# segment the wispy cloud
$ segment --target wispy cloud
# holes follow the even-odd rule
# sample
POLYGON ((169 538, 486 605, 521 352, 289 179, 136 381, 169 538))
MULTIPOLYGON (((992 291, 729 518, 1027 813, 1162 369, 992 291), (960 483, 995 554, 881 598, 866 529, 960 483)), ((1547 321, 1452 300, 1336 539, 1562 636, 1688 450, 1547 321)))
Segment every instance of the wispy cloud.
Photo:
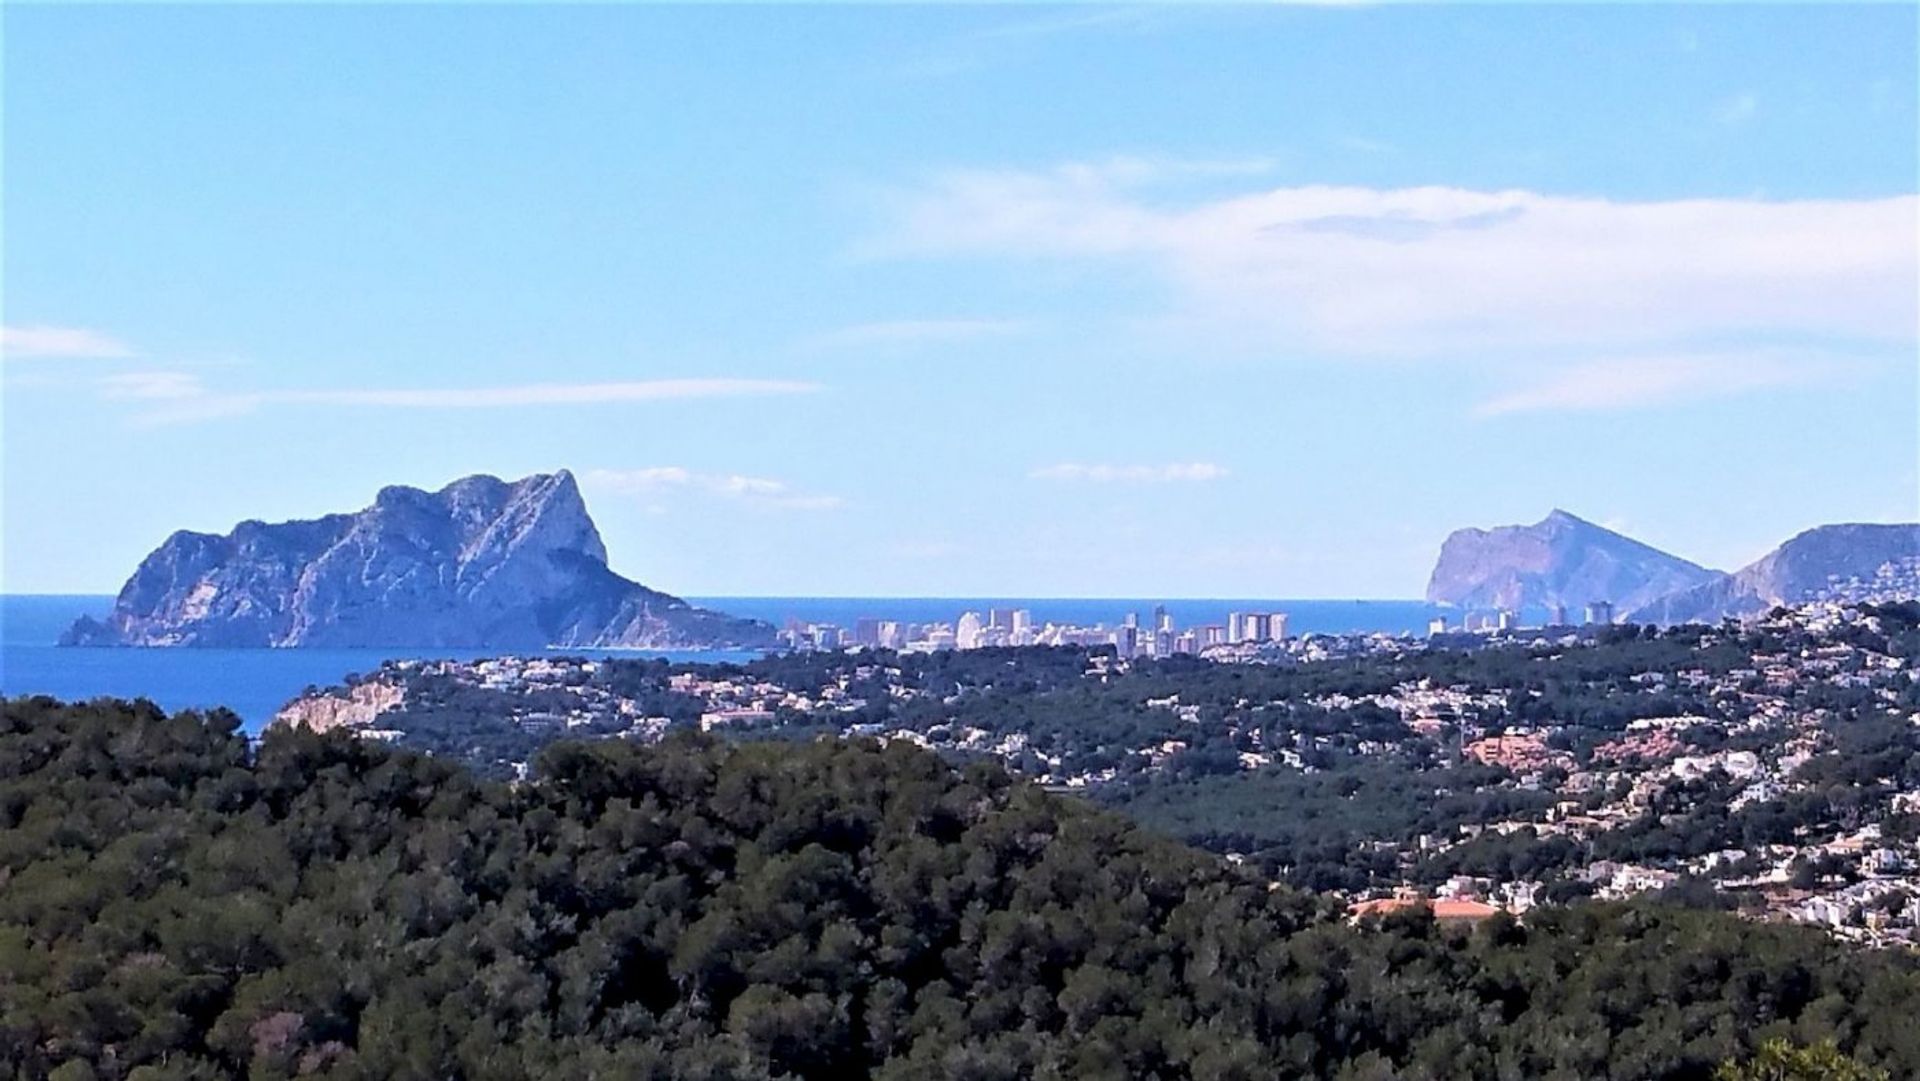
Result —
POLYGON ((175 371, 135 371, 100 377, 97 382, 103 396, 111 399, 171 401, 207 397, 210 393, 197 375, 175 371))
POLYGON ((1131 483, 1205 482, 1219 479, 1229 474, 1226 468, 1215 463, 1193 462, 1150 465, 1063 463, 1036 468, 1029 474, 1032 479, 1068 482, 1131 483))
POLYGON ((1346 149, 1373 155, 1389 155, 1397 153, 1398 148, 1390 142, 1358 135, 1349 135, 1338 137, 1337 144, 1346 149))
POLYGON ((135 353, 127 344, 110 335, 91 329, 36 325, 0 327, 0 357, 10 360, 21 359, 115 359, 134 357, 135 353))
POLYGON ((1664 406, 1760 389, 1812 383, 1835 374, 1830 360, 1823 357, 1764 351, 1757 353, 1631 356, 1589 361, 1548 373, 1534 381, 1481 402, 1473 412, 1480 418, 1539 412, 1601 412, 1664 406))
POLYGON ((1042 38, 1088 30, 1120 28, 1135 29, 1148 25, 1154 21, 1156 14, 1152 9, 1135 5, 1119 5, 1101 8, 1072 9, 993 25, 970 35, 973 39, 1021 39, 1042 38))
POLYGON ((1597 349, 1770 332, 1912 342, 1920 277, 1912 237, 1920 220, 1920 197, 1815 200, 1701 199, 1633 202, 1516 190, 1488 191, 1453 188, 1288 187, 1197 201, 1152 187, 1167 169, 1121 161, 1035 171, 979 170, 940 173, 882 200, 884 219, 860 250, 879 258, 980 258, 1134 263, 1165 278, 1177 297, 1172 315, 1213 326, 1243 342, 1372 356, 1470 356, 1490 350, 1597 349))
POLYGON ((581 475, 584 484, 624 495, 658 497, 680 493, 692 493, 724 498, 771 509, 809 511, 833 510, 845 506, 846 501, 840 496, 795 491, 787 482, 770 478, 730 473, 708 473, 670 465, 619 470, 594 468, 581 475))
POLYGON ((1042 42, 1062 35, 1131 34, 1145 32, 1180 12, 1166 6, 1125 4, 1103 7, 1091 5, 1061 9, 992 24, 927 44, 923 50, 910 53, 893 68, 895 74, 927 78, 943 78, 973 72, 1021 55, 1042 42))
POLYGON ((464 388, 328 390, 287 392, 269 396, 267 400, 322 404, 412 408, 491 408, 739 397, 807 393, 820 389, 817 384, 797 381, 733 378, 701 378, 603 382, 530 384, 498 387, 464 388))
POLYGON ((132 403, 139 408, 133 417, 138 424, 150 426, 189 423, 245 414, 259 407, 264 399, 260 395, 216 392, 208 387, 198 374, 180 371, 151 370, 120 373, 99 378, 94 382, 103 398, 132 403))
POLYGON ((174 371, 120 373, 97 381, 104 397, 149 403, 156 407, 140 418, 151 423, 182 422, 248 413, 267 406, 321 406, 437 410, 525 408, 798 394, 819 390, 818 384, 796 381, 735 378, 672 379, 602 382, 525 384, 490 387, 303 389, 256 391, 230 391, 211 388, 197 374, 174 371))
POLYGON ((804 343, 807 348, 819 350, 899 347, 967 341, 1016 335, 1029 330, 1029 324, 1023 320, 1000 319, 970 319, 952 318, 885 321, 864 323, 843 327, 814 336, 804 343))
POLYGON ((1759 99, 1755 94, 1748 92, 1731 96, 1714 105, 1711 115, 1715 122, 1725 126, 1737 126, 1752 120, 1757 114, 1759 107, 1759 99))

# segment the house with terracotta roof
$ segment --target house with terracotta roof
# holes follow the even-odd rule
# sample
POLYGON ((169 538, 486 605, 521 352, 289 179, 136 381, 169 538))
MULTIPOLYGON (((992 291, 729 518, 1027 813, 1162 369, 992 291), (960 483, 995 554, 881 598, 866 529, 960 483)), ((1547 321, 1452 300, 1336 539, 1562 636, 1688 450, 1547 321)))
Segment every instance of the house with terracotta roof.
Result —
POLYGON ((1368 916, 1384 916, 1392 913, 1420 909, 1430 910, 1436 920, 1445 923, 1474 924, 1505 910, 1482 901, 1466 899, 1444 899, 1434 900, 1422 897, 1391 897, 1354 902, 1348 909, 1349 917, 1355 920, 1368 916))

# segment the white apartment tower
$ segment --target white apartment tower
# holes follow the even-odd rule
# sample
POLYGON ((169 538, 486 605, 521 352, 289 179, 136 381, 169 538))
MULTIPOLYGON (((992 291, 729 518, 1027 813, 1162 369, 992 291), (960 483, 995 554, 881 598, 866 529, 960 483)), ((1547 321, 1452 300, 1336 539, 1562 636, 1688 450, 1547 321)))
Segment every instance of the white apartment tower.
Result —
POLYGON ((958 621, 954 636, 954 645, 960 649, 980 649, 985 643, 985 626, 979 613, 970 611, 963 614, 958 621))

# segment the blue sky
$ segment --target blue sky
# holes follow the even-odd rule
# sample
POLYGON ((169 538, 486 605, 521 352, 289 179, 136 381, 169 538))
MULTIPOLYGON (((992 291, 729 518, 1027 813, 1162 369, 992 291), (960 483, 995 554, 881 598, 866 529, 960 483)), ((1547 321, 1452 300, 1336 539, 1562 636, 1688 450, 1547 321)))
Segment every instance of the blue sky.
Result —
POLYGON ((1442 537, 1460 525, 1536 520, 1557 505, 1709 565, 1733 566, 1822 521, 1913 519, 1920 490, 1920 365, 1916 365, 1916 24, 1912 5, 1861 7, 481 7, 8 7, 4 14, 4 582, 6 592, 110 592, 168 532, 358 508, 382 485, 573 468, 622 573, 689 595, 1417 596, 1442 537))

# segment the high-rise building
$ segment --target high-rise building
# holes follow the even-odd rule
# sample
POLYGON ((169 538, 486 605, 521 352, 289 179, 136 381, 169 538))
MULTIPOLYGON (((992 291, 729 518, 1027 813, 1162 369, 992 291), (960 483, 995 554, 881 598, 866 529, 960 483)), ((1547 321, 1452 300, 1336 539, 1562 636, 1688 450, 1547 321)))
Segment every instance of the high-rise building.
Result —
POLYGON ((1501 631, 1509 631, 1516 625, 1515 613, 1511 610, 1503 609, 1498 612, 1497 621, 1497 629, 1501 631))
POLYGON ((1564 603, 1556 603, 1551 607, 1550 620, 1552 626, 1566 626, 1568 622, 1567 609, 1564 603))
POLYGON ((1010 629, 1017 634, 1023 632, 1032 632, 1032 615, 1029 609, 1016 609, 1010 613, 1010 629))
POLYGON ((990 608, 988 614, 988 626, 1011 630, 1013 623, 1014 612, 1010 609, 1002 608, 990 608))
POLYGON ((1123 626, 1131 628, 1138 629, 1140 625, 1139 616, 1137 612, 1128 612, 1123 619, 1123 626))
POLYGON ((880 642, 880 634, 881 620, 871 617, 861 617, 856 619, 853 630, 853 644, 857 646, 878 646, 880 642))
POLYGON ((1227 617, 1226 632, 1226 640, 1230 643, 1238 643, 1244 640, 1243 634, 1246 620, 1246 614, 1238 612, 1230 612, 1227 617))
POLYGON ((970 611, 962 614, 957 624, 954 634, 954 642, 957 649, 977 649, 985 644, 984 624, 979 613, 970 611))
POLYGON ((1590 624, 1611 625, 1614 620, 1613 606, 1610 602, 1602 600, 1591 602, 1586 606, 1585 615, 1585 622, 1590 624))
POLYGON ((1431 619, 1428 625, 1428 632, 1430 636, 1446 634, 1448 629, 1448 618, 1444 615, 1438 615, 1431 619))
POLYGON ((1287 636, 1289 618, 1287 613, 1281 612, 1271 614, 1269 622, 1269 627, 1271 638, 1277 641, 1284 640, 1287 636))
POLYGON ((1123 625, 1112 632, 1111 641, 1115 645, 1119 657, 1123 659, 1129 659, 1135 656, 1138 644, 1138 628, 1134 625, 1123 625))
POLYGON ((1164 605, 1157 605, 1153 611, 1154 620, 1153 627, 1156 632, 1170 632, 1174 629, 1172 618, 1164 605))
POLYGON ((887 620, 879 623, 877 634, 877 644, 883 648, 897 650, 902 649, 909 640, 909 635, 904 625, 898 621, 887 620))
POLYGON ((1202 648, 1221 644, 1229 640, 1226 626, 1218 624, 1209 624, 1196 628, 1198 643, 1202 648))

